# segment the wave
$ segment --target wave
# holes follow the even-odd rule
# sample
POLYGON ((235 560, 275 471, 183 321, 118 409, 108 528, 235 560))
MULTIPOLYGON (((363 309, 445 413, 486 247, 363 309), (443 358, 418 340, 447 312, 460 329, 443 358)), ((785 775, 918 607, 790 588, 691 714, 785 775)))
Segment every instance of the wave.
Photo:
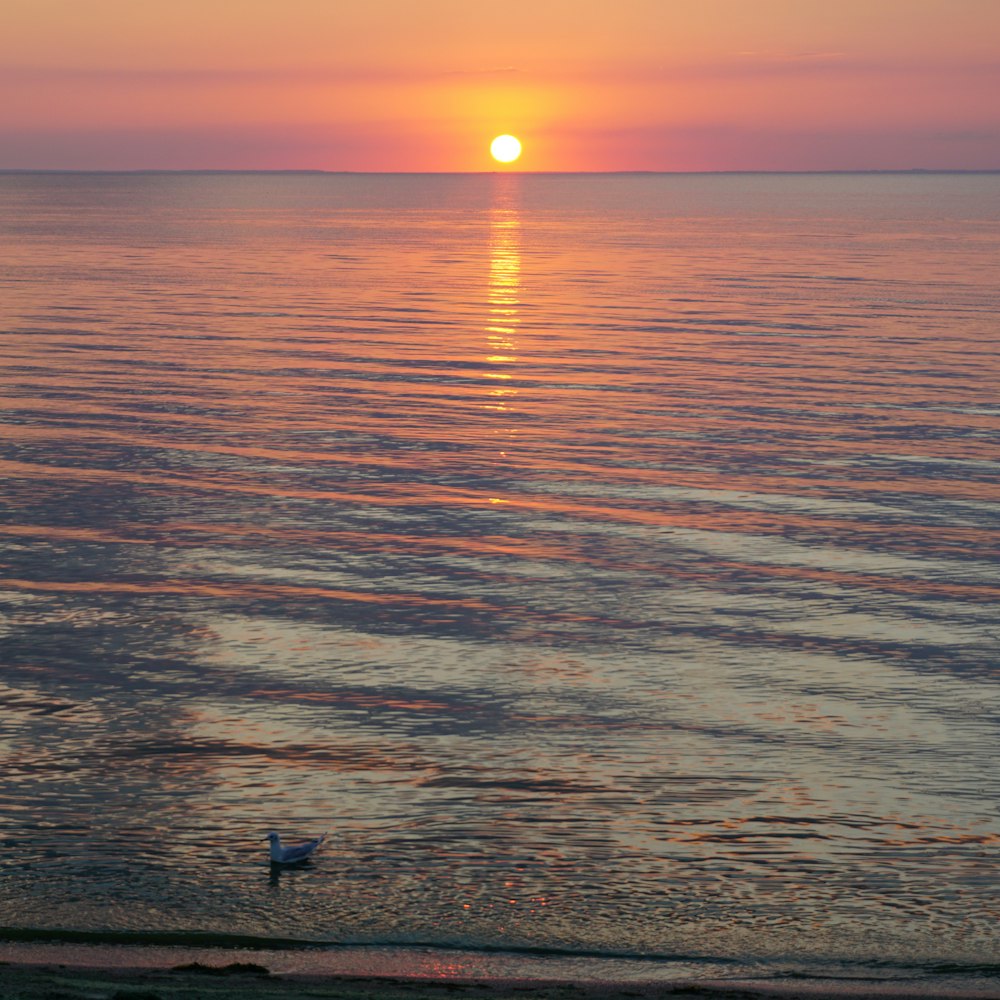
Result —
POLYGON ((541 945, 518 945, 396 939, 350 940, 329 941, 291 938, 275 938, 253 935, 212 931, 164 931, 148 930, 132 931, 103 929, 87 930, 64 928, 36 928, 0 927, 0 942, 26 942, 102 945, 128 945, 154 947, 190 947, 229 950, 237 949, 267 951, 330 950, 341 948, 398 948, 420 950, 431 949, 486 954, 502 954, 594 959, 623 959, 631 961, 737 964, 739 960, 725 957, 681 954, 565 948, 541 945))

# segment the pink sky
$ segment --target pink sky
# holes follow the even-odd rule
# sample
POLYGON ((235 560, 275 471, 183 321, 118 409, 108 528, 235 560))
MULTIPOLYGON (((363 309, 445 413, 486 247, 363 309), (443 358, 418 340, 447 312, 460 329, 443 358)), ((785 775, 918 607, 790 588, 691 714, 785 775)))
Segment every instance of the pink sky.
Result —
POLYGON ((1000 0, 577 0, 238 0, 6 0, 0 19, 0 168, 81 169, 156 169, 493 170, 487 147, 492 136, 508 131, 523 139, 524 155, 510 170, 671 170, 955 168, 1000 170, 1000 0))

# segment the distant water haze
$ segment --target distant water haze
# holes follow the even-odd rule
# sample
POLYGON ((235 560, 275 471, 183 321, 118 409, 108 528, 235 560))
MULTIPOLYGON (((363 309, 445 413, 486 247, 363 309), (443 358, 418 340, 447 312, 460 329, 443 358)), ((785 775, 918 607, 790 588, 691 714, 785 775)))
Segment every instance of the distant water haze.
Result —
POLYGON ((2 365, 0 637, 2 908, 6 927, 180 933, 656 957, 780 968, 984 969, 997 956, 998 537, 1000 176, 89 175, 0 177, 0 361, 2 365), (271 829, 293 844, 330 829, 324 850, 302 869, 271 873, 262 839, 271 829))

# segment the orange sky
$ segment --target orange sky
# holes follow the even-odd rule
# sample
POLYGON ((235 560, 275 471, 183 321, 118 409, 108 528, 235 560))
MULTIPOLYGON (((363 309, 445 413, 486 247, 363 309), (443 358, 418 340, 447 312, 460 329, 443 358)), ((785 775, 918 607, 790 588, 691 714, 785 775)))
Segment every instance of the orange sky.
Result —
POLYGON ((5 0, 0 15, 0 168, 214 168, 453 171, 494 169, 488 141, 501 131, 517 134, 525 145, 517 170, 651 170, 1000 168, 1000 0, 470 0, 5 0))

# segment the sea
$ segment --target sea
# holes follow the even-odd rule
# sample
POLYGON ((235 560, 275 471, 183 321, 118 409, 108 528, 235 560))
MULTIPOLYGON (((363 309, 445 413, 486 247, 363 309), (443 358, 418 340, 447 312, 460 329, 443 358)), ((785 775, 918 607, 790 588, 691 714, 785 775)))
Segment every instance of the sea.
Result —
POLYGON ((523 968, 538 976, 664 980, 707 977, 954 984, 1000 996, 1000 174, 649 174, 5 173, 0 186, 0 940, 277 949, 324 957, 392 954, 396 969, 446 974, 523 968), (290 844, 329 832, 323 848, 304 866, 271 867, 264 838, 274 829, 290 844))

